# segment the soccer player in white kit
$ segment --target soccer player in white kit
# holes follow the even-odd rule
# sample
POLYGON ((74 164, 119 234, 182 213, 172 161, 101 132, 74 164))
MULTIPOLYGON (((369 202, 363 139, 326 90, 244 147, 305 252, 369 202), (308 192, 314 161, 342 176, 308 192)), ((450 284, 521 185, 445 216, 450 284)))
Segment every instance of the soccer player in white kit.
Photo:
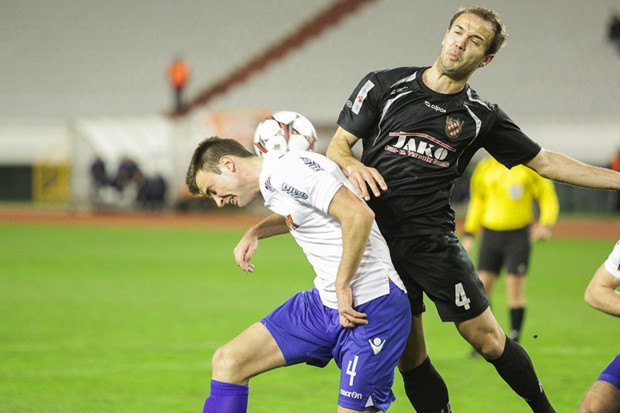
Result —
POLYGON ((247 273, 255 269, 249 262, 255 251, 259 239, 289 231, 303 250, 315 271, 314 288, 295 295, 260 321, 254 324, 215 352, 212 362, 211 392, 205 403, 203 413, 242 413, 247 411, 250 378, 274 368, 301 363, 324 367, 333 359, 341 370, 340 387, 338 394, 338 412, 386 411, 395 398, 391 389, 396 365, 403 351, 410 330, 411 313, 404 285, 392 264, 387 245, 374 220, 374 214, 361 198, 354 194, 352 186, 336 164, 322 155, 309 152, 271 152, 262 157, 254 156, 235 140, 212 137, 200 143, 194 153, 185 179, 191 194, 213 198, 218 206, 233 205, 244 208, 261 194, 267 207, 276 213, 255 226, 256 232, 249 230, 235 250, 236 263, 247 273))
MULTIPOLYGON (((585 292, 585 301, 594 308, 611 315, 620 317, 620 294, 617 290, 620 286, 620 240, 618 240, 608 258, 596 271, 585 292)), ((586 394, 579 409, 579 413, 620 413, 620 353, 607 365, 586 394)))

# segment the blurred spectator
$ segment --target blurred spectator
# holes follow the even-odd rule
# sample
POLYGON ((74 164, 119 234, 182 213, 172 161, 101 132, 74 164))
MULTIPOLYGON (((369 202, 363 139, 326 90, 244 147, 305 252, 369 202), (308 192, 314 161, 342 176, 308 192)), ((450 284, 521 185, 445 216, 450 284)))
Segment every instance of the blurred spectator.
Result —
POLYGON ((138 182, 139 188, 137 196, 137 202, 144 209, 152 211, 161 211, 165 205, 165 197, 167 186, 165 179, 159 174, 157 174, 153 177, 146 177, 138 172, 136 180, 138 182))
POLYGON ((175 106, 174 108, 176 114, 183 110, 183 91, 189 79, 190 71, 189 65, 181 57, 177 57, 171 64, 168 70, 168 76, 169 82, 174 92, 175 106))
POLYGON ((97 155, 91 165, 90 170, 91 178, 92 182, 92 192, 93 200, 96 201, 100 200, 101 196, 101 189, 109 184, 106 170, 106 166, 102 158, 97 155))
POLYGON ((612 16, 609 26, 609 32, 608 37, 610 42, 615 43, 618 48, 619 53, 620 51, 620 15, 616 14, 612 16))
POLYGON ((128 156, 124 156, 121 160, 116 174, 112 182, 112 186, 118 190, 119 192, 123 192, 126 186, 134 181, 136 174, 140 172, 138 167, 136 163, 128 156))

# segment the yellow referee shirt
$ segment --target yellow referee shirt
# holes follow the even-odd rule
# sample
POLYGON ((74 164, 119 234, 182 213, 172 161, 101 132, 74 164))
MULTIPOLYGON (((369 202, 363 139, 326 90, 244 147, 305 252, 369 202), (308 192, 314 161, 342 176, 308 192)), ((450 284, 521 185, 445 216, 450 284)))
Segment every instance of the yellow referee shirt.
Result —
POLYGON ((481 226, 496 231, 501 231, 522 228, 534 222, 534 201, 538 203, 540 210, 539 222, 543 225, 551 226, 555 224, 559 211, 559 205, 553 182, 541 176, 526 166, 518 165, 509 170, 490 156, 477 163, 472 176, 470 186, 470 202, 468 206, 464 227, 465 233, 476 234, 481 226))

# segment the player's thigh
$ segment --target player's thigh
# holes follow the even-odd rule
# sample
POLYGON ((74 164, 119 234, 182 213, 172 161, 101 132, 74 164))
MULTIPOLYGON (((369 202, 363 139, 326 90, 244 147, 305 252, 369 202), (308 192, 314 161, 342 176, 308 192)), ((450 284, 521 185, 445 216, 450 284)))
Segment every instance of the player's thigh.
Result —
MULTIPOLYGON (((388 241, 393 261, 397 270, 405 282, 410 296, 415 293, 421 302, 422 290, 434 302, 443 321, 459 321, 473 318, 482 313, 489 305, 483 285, 476 273, 471 259, 454 234, 433 234, 429 235, 401 238, 394 238, 388 241)), ((420 314, 416 309, 412 306, 412 314, 420 314)))
POLYGON ((525 227, 518 229, 509 231, 505 231, 503 246, 504 244, 505 264, 507 272, 511 274, 524 275, 528 272, 531 249, 531 244, 529 227, 525 227))
POLYGON ((579 413, 618 413, 620 410, 620 389, 605 381, 595 381, 587 393, 579 409, 579 413))
POLYGON ((285 365, 285 359, 277 343, 267 328, 258 321, 252 325, 228 343, 216 350, 213 359, 213 379, 230 383, 247 384, 247 380, 263 372, 285 365))
POLYGON ((403 291, 392 285, 390 293, 359 306, 360 311, 368 314, 368 324, 358 326, 354 329, 342 331, 334 350, 334 358, 341 371, 338 405, 345 408, 363 410, 370 407, 383 411, 387 410, 394 399, 392 389, 395 368, 403 352, 409 333, 411 322, 411 316, 406 295, 403 291))
POLYGON ((496 276, 499 274, 504 264, 504 255, 502 231, 495 231, 487 228, 483 228, 478 254, 477 269, 480 271, 485 271, 496 276))

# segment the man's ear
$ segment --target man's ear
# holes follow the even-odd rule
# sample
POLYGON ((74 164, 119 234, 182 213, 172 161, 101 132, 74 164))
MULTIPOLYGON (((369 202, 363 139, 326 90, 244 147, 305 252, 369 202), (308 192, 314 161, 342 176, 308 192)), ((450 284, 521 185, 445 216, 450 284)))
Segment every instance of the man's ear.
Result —
POLYGON ((487 65, 492 61, 495 56, 494 54, 486 55, 479 65, 479 67, 483 67, 487 65))
POLYGON ((234 173, 236 169, 236 165, 233 159, 229 156, 224 156, 220 157, 220 161, 219 163, 221 168, 225 168, 234 173))

